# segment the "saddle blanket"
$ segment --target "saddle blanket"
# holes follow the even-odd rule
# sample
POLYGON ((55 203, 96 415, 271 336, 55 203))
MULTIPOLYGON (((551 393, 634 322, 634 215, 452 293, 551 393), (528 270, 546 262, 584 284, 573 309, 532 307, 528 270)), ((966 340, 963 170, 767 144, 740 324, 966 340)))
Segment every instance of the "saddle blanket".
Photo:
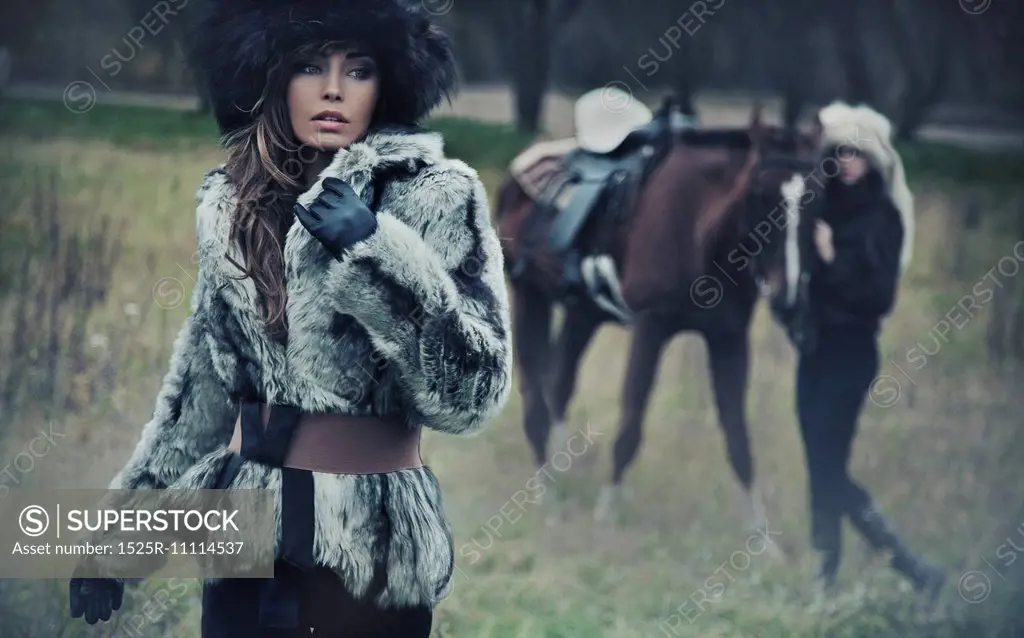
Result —
POLYGON ((566 155, 579 148, 577 141, 574 137, 536 142, 513 159, 510 166, 510 172, 515 180, 531 199, 542 202, 546 199, 545 193, 559 192, 558 200, 552 203, 559 209, 563 209, 571 199, 574 189, 572 184, 567 184, 570 176, 562 161, 566 155))

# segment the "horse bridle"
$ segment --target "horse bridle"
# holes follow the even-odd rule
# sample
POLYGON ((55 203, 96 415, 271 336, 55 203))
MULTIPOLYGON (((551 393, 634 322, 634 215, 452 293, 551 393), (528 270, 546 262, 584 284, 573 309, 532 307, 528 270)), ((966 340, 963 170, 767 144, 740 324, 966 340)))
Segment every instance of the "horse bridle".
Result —
MULTIPOLYGON (((788 170, 795 174, 800 173, 806 182, 808 176, 814 172, 821 163, 815 160, 801 158, 785 152, 772 152, 763 155, 755 164, 754 175, 758 175, 762 172, 770 170, 788 170)), ((771 287, 768 281, 770 272, 763 258, 752 258, 753 270, 754 277, 760 296, 767 298, 771 295, 771 287)), ((763 191, 757 189, 748 191, 747 196, 756 200, 763 195, 763 191)), ((781 201, 782 196, 781 191, 778 194, 781 201)), ((759 201, 754 204, 760 205, 759 201)))

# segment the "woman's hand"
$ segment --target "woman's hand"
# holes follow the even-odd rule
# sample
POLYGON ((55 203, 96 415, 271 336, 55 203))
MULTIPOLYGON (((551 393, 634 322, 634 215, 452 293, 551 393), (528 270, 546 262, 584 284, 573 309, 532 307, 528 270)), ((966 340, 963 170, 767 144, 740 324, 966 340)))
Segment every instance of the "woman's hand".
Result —
POLYGON ((100 620, 108 621, 114 611, 120 609, 123 600, 124 586, 123 582, 118 579, 108 578, 86 578, 74 577, 70 580, 69 591, 69 599, 71 616, 75 618, 84 616, 86 622, 91 625, 100 620))
POLYGON ((832 229, 827 223, 821 220, 817 220, 814 231, 814 241, 819 254, 826 263, 831 263, 835 257, 835 252, 832 240, 832 229))
POLYGON ((348 184, 342 180, 334 177, 329 177, 323 180, 323 190, 310 206, 308 210, 296 202, 294 209, 295 215, 303 225, 336 259, 341 260, 346 249, 372 235, 377 227, 376 216, 362 201, 348 184))

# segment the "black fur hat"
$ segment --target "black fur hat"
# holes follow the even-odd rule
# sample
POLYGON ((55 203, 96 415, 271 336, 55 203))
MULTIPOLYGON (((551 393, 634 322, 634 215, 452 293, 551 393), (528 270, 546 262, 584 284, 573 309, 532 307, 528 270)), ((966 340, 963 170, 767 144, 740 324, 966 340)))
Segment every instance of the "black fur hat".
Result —
POLYGON ((302 46, 333 41, 358 42, 368 48, 379 68, 382 81, 382 121, 398 124, 414 124, 454 91, 457 78, 452 42, 430 19, 421 2, 410 0, 193 0, 187 10, 190 15, 186 46, 188 62, 206 85, 221 132, 227 134, 251 122, 255 114, 251 112, 262 94, 272 64, 302 46))

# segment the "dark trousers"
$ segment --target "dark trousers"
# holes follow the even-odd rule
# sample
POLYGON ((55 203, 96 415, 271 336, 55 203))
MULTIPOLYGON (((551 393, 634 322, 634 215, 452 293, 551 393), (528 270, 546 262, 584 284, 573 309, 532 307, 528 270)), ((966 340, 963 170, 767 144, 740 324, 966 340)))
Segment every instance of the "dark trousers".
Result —
POLYGON ((799 422, 803 440, 809 479, 812 542, 815 548, 826 553, 822 571, 832 576, 838 567, 841 544, 841 521, 844 514, 856 515, 870 504, 871 496, 849 476, 848 467, 859 416, 866 396, 879 366, 876 338, 871 331, 855 332, 822 330, 812 352, 802 355, 798 363, 796 391, 799 422))
MULTIPOLYGON (((259 625, 259 602, 264 579, 225 579, 205 587, 202 596, 202 638, 293 638, 301 637, 348 638, 429 638, 432 622, 432 609, 425 607, 417 607, 396 609, 380 609, 371 603, 356 599, 344 589, 338 577, 331 570, 319 569, 303 574, 301 586, 300 627, 293 630, 268 629, 259 625)), ((278 568, 286 569, 289 567, 278 562, 278 568)))

